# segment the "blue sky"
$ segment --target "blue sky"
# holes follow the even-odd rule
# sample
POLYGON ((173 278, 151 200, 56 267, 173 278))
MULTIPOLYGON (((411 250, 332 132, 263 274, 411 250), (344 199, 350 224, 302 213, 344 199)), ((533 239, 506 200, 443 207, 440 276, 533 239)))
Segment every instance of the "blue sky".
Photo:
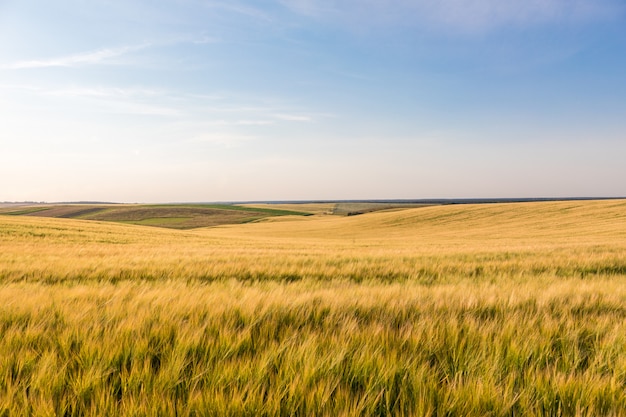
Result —
POLYGON ((0 0, 0 201, 66 201, 87 200, 137 202, 421 198, 613 196, 626 196, 626 4, 621 0, 269 0, 254 1, 148 0, 0 0))

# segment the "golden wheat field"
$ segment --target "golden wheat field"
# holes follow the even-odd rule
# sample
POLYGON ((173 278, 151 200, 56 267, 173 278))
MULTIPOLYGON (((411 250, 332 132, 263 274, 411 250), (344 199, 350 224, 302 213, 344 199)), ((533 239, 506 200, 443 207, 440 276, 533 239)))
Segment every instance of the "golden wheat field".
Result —
POLYGON ((626 200, 437 206, 378 212, 348 217, 322 215, 272 218, 254 223, 190 230, 174 230, 91 221, 0 216, 0 415, 15 416, 444 416, 626 416, 626 200))

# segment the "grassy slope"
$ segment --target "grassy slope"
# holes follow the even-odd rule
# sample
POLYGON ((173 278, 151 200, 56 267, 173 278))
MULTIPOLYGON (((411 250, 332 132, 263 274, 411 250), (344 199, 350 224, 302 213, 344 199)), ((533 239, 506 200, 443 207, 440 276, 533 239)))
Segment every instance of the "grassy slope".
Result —
POLYGON ((354 281, 407 279, 424 283, 450 283, 465 279, 534 279, 539 276, 584 277, 588 275, 623 274, 626 269, 626 203, 622 201, 575 203, 534 203, 476 206, 442 206, 394 212, 381 212, 352 217, 315 217, 240 225, 188 231, 153 230, 112 224, 20 217, 3 217, 0 276, 5 280, 35 280, 56 281, 68 279, 96 280, 143 279, 198 279, 207 281, 223 279, 349 279, 354 281))
POLYGON ((408 279, 426 283, 446 283, 466 279, 519 278, 556 275, 566 277, 623 273, 626 263, 624 202, 557 203, 534 203, 486 206, 443 206, 387 213, 375 213, 347 218, 323 217, 269 222, 182 232, 63 220, 4 217, 0 273, 4 280, 33 280, 96 279, 101 280, 179 278, 208 280, 223 279, 349 279, 359 281, 371 279, 408 279), (37 256, 32 253, 33 245, 37 246, 37 256))
POLYGON ((251 208, 232 205, 200 204, 140 205, 98 205, 77 204, 73 205, 56 205, 31 207, 15 209, 11 208, 0 209, 0 214, 58 218, 68 218, 117 222, 177 229, 188 229, 221 225, 226 224, 241 224, 269 217, 292 215, 307 215, 307 213, 278 209, 266 208, 251 208))
POLYGON ((404 209, 430 206, 431 204, 397 203, 381 202, 347 202, 325 203, 308 203, 279 203, 257 204, 244 204, 240 206, 255 208, 264 208, 290 210, 315 214, 353 215, 366 213, 383 210, 400 209, 404 209))
POLYGON ((261 203, 257 204, 242 204, 238 206, 253 208, 265 208, 276 209, 308 213, 311 214, 332 214, 334 208, 336 207, 337 203, 261 203))
POLYGON ((435 207, 348 217, 320 217, 267 222, 190 231, 181 231, 82 221, 0 216, 0 299, 0 408, 15 414, 105 415, 270 415, 620 415, 626 407, 626 258, 626 201, 607 201, 435 207))

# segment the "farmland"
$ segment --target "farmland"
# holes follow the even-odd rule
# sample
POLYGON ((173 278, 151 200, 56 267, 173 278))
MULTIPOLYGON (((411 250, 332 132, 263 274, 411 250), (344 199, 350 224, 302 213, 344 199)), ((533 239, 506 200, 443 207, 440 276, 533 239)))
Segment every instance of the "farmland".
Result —
POLYGON ((227 204, 186 204, 151 205, 95 204, 63 204, 49 205, 41 204, 18 207, 0 208, 0 214, 20 216, 30 216, 54 218, 63 218, 106 221, 178 229, 188 229, 221 225, 226 224, 238 224, 256 221, 267 217, 291 215, 308 215, 308 213, 265 207, 254 208, 227 204))
MULTIPOLYGON (((85 219, 48 218, 25 214, 0 217, 0 411, 10 415, 451 415, 481 416, 528 415, 619 416, 626 411, 626 201, 614 200, 436 206, 372 212, 356 216, 269 216, 251 223, 178 230, 85 219)), ((319 205, 310 212, 325 211, 319 205)))

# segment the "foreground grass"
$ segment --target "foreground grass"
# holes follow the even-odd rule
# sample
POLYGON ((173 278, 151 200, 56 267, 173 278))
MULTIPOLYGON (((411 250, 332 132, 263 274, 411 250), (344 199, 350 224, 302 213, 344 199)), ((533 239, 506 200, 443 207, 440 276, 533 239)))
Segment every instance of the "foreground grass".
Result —
POLYGON ((272 283, 246 285, 234 281, 207 285, 166 282, 71 285, 10 284, 0 288, 0 403, 0 409, 13 415, 472 415, 621 415, 626 408, 626 306, 626 287, 619 281, 554 280, 521 285, 459 284, 452 286, 427 287, 411 284, 370 284, 305 282, 289 284, 272 283))
POLYGON ((133 415, 325 415, 329 416, 442 415, 624 416, 626 408, 626 207, 625 201, 435 207, 351 217, 285 218, 270 222, 192 231, 180 231, 83 221, 0 216, 0 415, 133 415))

